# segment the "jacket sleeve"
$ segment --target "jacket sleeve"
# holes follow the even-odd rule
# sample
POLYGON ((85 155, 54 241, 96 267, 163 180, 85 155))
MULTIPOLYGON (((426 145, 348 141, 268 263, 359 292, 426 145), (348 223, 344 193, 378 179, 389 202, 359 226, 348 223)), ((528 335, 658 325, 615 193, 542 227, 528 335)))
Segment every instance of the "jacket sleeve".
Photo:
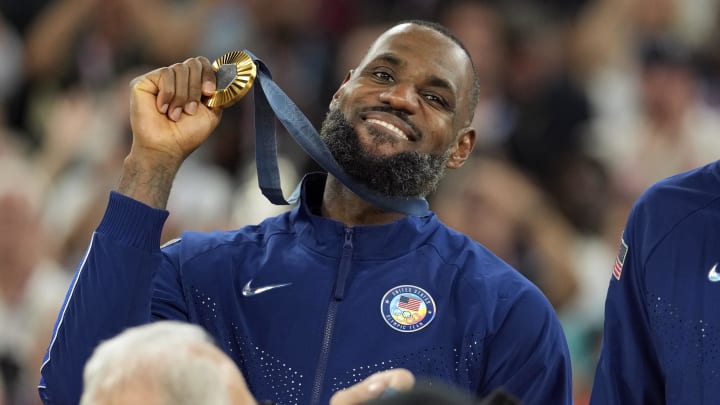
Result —
POLYGON ((605 306, 605 316, 602 347, 597 367, 590 401, 592 405, 613 404, 636 404, 665 403, 663 380, 654 345, 645 300, 643 245, 643 235, 649 232, 637 232, 643 229, 641 214, 636 206, 630 216, 621 243, 626 242, 627 250, 624 259, 620 253, 615 265, 620 267, 619 278, 611 275, 605 306))
POLYGON ((112 192, 103 219, 93 234, 87 251, 77 269, 57 318, 50 343, 41 366, 40 396, 45 404, 73 405, 78 403, 82 392, 82 375, 84 364, 98 343, 117 334, 126 328, 149 322, 152 318, 151 305, 153 294, 153 281, 166 280, 160 284, 165 300, 158 304, 158 318, 182 318, 182 299, 180 291, 173 283, 172 265, 160 250, 160 236, 164 222, 168 215, 167 211, 154 209, 120 194, 112 192), (160 267, 165 277, 157 277, 160 267), (177 298, 170 298, 175 293, 177 298))
POLYGON ((480 394, 487 395, 490 390, 501 387, 520 399, 523 404, 531 405, 554 404, 560 405, 573 403, 572 394, 572 376, 569 352, 564 333, 552 307, 539 290, 533 286, 528 287, 520 286, 520 292, 503 311, 507 310, 502 323, 495 334, 487 337, 486 348, 488 354, 484 385, 480 394))

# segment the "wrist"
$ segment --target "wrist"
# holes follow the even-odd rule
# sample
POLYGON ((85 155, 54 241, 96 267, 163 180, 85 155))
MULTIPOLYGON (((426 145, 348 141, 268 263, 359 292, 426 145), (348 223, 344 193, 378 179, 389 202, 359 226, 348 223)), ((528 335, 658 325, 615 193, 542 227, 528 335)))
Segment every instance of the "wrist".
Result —
POLYGON ((165 209, 173 181, 180 166, 181 160, 160 155, 140 154, 132 152, 125 158, 120 182, 117 191, 129 197, 144 203, 154 208, 165 209))
POLYGON ((162 168, 166 171, 174 174, 178 171, 185 157, 178 154, 160 149, 154 149, 133 145, 129 153, 124 160, 124 166, 132 165, 146 168, 148 169, 153 168, 155 169, 162 168))

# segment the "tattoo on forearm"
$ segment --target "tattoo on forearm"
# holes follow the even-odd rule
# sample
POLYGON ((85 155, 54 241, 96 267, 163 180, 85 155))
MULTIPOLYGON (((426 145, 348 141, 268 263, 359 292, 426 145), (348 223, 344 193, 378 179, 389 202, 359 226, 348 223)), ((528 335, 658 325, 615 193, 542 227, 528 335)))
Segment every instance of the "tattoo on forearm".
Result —
POLYGON ((119 192, 156 208, 165 209, 175 175, 175 171, 162 164, 154 164, 149 168, 136 162, 127 162, 126 160, 118 188, 119 192))

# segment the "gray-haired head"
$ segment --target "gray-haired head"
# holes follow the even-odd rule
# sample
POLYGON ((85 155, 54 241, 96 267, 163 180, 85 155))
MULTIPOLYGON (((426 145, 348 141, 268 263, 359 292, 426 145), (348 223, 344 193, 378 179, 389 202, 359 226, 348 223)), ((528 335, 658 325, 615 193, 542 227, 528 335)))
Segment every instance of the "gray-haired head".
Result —
POLYGON ((214 405, 255 404, 238 369, 232 361, 215 346, 209 334, 196 325, 172 321, 162 321, 128 329, 115 337, 100 344, 87 363, 84 370, 84 389, 80 405, 122 404, 140 401, 145 404, 160 405, 171 404, 178 405, 203 404, 214 405))

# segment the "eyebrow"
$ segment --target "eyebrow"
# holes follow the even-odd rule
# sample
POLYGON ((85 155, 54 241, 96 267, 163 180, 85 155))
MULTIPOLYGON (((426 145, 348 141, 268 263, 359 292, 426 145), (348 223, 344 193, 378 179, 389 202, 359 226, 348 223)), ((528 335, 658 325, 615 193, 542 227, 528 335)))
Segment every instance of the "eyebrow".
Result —
POLYGON ((384 53, 379 55, 373 60, 376 61, 383 61, 395 66, 404 66, 406 63, 398 57, 391 53, 384 53))
POLYGON ((432 76, 430 79, 429 84, 434 87, 437 87, 446 89, 452 93, 454 96, 455 92, 453 88, 450 83, 446 80, 436 76, 432 76))

